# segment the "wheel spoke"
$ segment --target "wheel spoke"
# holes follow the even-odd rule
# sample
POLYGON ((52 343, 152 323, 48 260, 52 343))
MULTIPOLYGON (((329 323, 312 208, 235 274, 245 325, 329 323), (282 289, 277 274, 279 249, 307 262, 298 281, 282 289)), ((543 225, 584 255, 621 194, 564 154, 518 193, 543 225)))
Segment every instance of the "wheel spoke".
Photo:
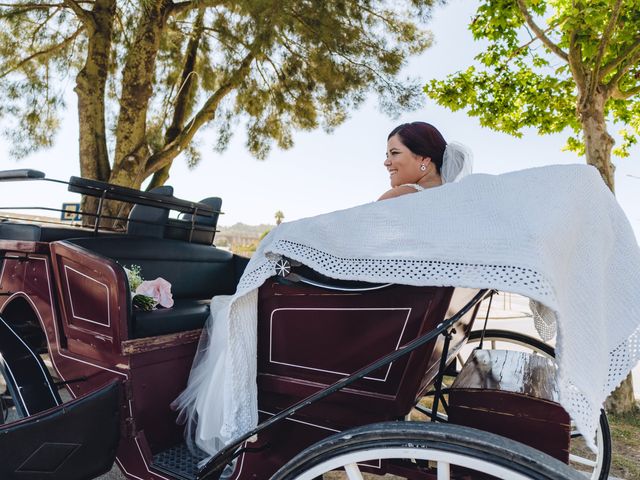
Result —
POLYGON ((570 454, 569 459, 571 462, 578 463, 578 464, 595 468, 597 464, 596 462, 583 457, 577 456, 579 455, 570 454))
POLYGON ((363 480, 363 477, 360 471, 358 466, 354 463, 352 463, 344 466, 345 471, 347 474, 349 480, 363 480))
POLYGON ((437 480, 450 480, 450 464, 446 462, 441 461, 437 463, 437 480))

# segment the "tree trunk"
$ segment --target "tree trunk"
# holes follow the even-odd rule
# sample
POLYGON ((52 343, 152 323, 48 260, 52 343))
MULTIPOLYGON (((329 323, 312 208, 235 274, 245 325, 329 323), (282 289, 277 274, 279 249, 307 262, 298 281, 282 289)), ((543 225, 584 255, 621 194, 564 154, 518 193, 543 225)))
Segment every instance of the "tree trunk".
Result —
POLYGON ((153 92, 153 83, 155 71, 156 58, 171 2, 149 2, 149 7, 141 12, 134 41, 128 53, 122 75, 122 91, 120 99, 120 109, 116 129, 116 142, 114 163, 110 178, 111 183, 138 189, 144 179, 144 170, 145 164, 151 153, 148 147, 146 125, 149 102, 153 92))
MULTIPOLYGON (((605 106, 608 96, 598 89, 591 99, 581 99, 578 109, 583 129, 587 163, 597 168, 605 182, 612 192, 615 192, 614 185, 614 176, 615 168, 611 161, 611 156, 614 140, 608 132, 605 117, 605 106)), ((610 396, 605 403, 606 410, 617 414, 629 412, 637 408, 635 402, 632 377, 631 372, 622 383, 610 396)))
MULTIPOLYGON (((109 177, 109 182, 117 185, 139 189, 144 179, 144 167, 151 153, 147 141, 147 113, 153 90, 153 83, 155 72, 156 58, 171 2, 159 1, 151 3, 141 11, 134 39, 128 53, 122 73, 122 91, 119 103, 120 107, 115 134, 116 143, 113 164, 109 177)), ((107 216, 126 218, 131 206, 120 202, 106 201, 103 210, 107 216)), ((124 226, 124 221, 106 221, 102 224, 118 228, 124 226)))
POLYGON ((632 372, 627 377, 620 385, 607 399, 605 403, 605 409, 609 412, 617 414, 622 414, 635 411, 639 408, 635 400, 633 385, 632 372))
POLYGON ((607 95, 598 91, 590 98, 585 100, 581 100, 582 107, 578 107, 584 136, 587 163, 597 168, 605 182, 612 192, 615 192, 614 183, 614 174, 615 168, 611 161, 611 154, 614 143, 613 139, 607 130, 607 126, 605 118, 605 104, 608 98, 607 95))
MULTIPOLYGON (((111 49, 113 23, 116 7, 116 0, 97 0, 92 12, 87 12, 87 18, 83 20, 88 36, 88 49, 85 64, 77 75, 75 91, 78 98, 80 174, 82 177, 104 181, 109 180, 110 170, 106 139, 105 104, 105 93, 109 67, 109 57, 111 49)), ((97 208, 97 198, 84 196, 82 200, 82 211, 95 213, 97 208)), ((82 219, 85 225, 93 224, 95 218, 87 216, 82 219)))

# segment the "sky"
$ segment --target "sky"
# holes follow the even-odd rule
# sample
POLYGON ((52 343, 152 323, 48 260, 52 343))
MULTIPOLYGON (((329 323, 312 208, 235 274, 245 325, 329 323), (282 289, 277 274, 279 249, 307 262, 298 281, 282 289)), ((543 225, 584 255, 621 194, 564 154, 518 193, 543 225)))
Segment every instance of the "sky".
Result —
MULTIPOLYGON (((467 145, 474 151, 474 171, 493 174, 556 163, 585 163, 573 153, 561 151, 566 139, 565 135, 538 136, 534 130, 527 131, 521 140, 480 126, 478 120, 460 112, 452 112, 427 99, 422 108, 393 119, 379 112, 374 95, 341 126, 329 134, 321 131, 295 133, 295 147, 285 152, 275 148, 264 162, 252 158, 244 147, 245 137, 240 131, 223 154, 215 153, 212 147, 213 132, 202 132, 196 137, 202 147, 203 159, 196 168, 188 169, 184 160, 178 158, 174 163, 168 184, 173 186, 175 196, 193 201, 214 195, 222 197, 224 214, 218 222, 227 227, 237 222, 249 224, 274 223, 274 212, 281 210, 289 221, 373 201, 389 188, 388 174, 383 166, 387 135, 397 124, 417 120, 426 121, 436 126, 448 141, 456 140, 467 145)), ((434 45, 422 55, 411 60, 404 73, 421 78, 424 83, 433 78, 439 79, 467 67, 481 48, 472 38, 466 27, 475 12, 477 1, 453 0, 436 9, 429 25, 434 37, 434 45)), ((6 141, 0 139, 0 169, 32 168, 44 171, 48 177, 66 180, 70 175, 79 175, 77 138, 78 134, 75 97, 71 92, 69 96, 68 111, 53 148, 16 162, 8 157, 6 141)), ((79 199, 56 184, 30 183, 0 184, 0 206, 28 206, 36 204, 59 208, 63 202, 75 202, 79 199)), ((636 237, 640 238, 640 149, 636 147, 629 158, 616 159, 616 196, 635 230, 636 237)))

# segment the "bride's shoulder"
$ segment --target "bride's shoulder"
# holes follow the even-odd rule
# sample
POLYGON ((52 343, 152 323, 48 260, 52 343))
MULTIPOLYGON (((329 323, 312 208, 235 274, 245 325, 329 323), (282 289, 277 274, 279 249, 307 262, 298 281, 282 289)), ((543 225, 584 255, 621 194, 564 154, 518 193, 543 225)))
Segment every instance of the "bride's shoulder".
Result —
POLYGON ((414 185, 410 184, 406 184, 404 185, 396 186, 387 191, 378 198, 378 200, 383 200, 393 198, 410 193, 414 193, 419 190, 414 185))

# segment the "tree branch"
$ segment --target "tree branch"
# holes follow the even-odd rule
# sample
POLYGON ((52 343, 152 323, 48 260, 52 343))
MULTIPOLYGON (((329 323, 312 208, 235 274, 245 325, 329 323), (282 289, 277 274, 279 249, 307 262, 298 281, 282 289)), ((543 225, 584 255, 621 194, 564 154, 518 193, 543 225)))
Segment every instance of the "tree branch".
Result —
POLYGON ((329 45, 327 43, 320 33, 311 25, 307 22, 295 10, 291 9, 290 12, 291 16, 301 23, 306 28, 315 35, 325 48, 332 56, 336 56, 341 58, 352 65, 368 70, 372 75, 388 85, 392 85, 390 81, 385 76, 380 73, 378 69, 365 62, 359 62, 344 54, 334 49, 329 45))
MULTIPOLYGON (((511 52, 509 56, 503 63, 504 66, 508 65, 511 61, 513 59, 529 46, 540 39, 536 36, 532 36, 531 40, 521 45, 511 52)), ((557 26, 557 24, 548 27, 543 33, 547 33, 557 26)))
POLYGON ((608 62, 601 68, 600 73, 601 79, 605 77, 610 73, 614 71, 620 64, 624 62, 627 57, 634 54, 635 51, 640 50, 640 35, 634 39, 635 40, 626 47, 616 58, 608 62))
POLYGON ((254 49, 251 49, 243 59, 239 66, 230 76, 209 98, 201 109, 188 123, 173 142, 169 143, 160 151, 152 155, 147 161, 144 175, 145 177, 169 164, 183 149, 187 147, 197 131, 206 123, 214 118, 217 108, 220 103, 232 90, 238 86, 250 71, 251 65, 255 58, 254 49))
POLYGON ((584 65, 582 61, 582 52, 580 44, 577 41, 577 36, 575 30, 571 32, 569 42, 569 50, 568 63, 579 91, 584 92, 587 87, 586 82, 586 76, 584 70, 584 65))
POLYGON ((223 2, 220 0, 192 0, 190 1, 184 1, 175 3, 171 6, 169 14, 171 15, 175 15, 180 13, 198 8, 202 8, 220 6, 223 2))
MULTIPOLYGON (((37 3, 33 2, 15 3, 0 3, 0 8, 10 8, 10 10, 0 12, 0 18, 2 18, 25 14, 35 10, 48 10, 54 8, 68 8, 64 1, 60 3, 37 3)), ((84 3, 94 4, 93 0, 76 0, 77 4, 84 3)))
POLYGON ((543 43, 548 48, 554 53, 564 60, 568 62, 569 58, 568 54, 562 50, 559 46, 555 44, 535 22, 526 7, 525 0, 517 0, 517 4, 520 11, 524 17, 526 22, 536 35, 543 43))
POLYGON ((38 24, 35 29, 32 33, 32 37, 30 47, 33 47, 34 45, 35 40, 41 30, 47 26, 48 22, 63 8, 65 7, 62 6, 58 8, 57 8, 52 12, 54 13, 49 13, 47 14, 47 18, 44 20, 39 22, 39 26, 38 24))
POLYGON ((34 53, 28 57, 22 60, 15 66, 1 73, 0 74, 0 78, 3 78, 14 71, 18 70, 24 65, 34 59, 38 57, 47 55, 63 48, 74 40, 84 29, 84 27, 81 27, 69 37, 63 40, 63 41, 44 50, 40 51, 34 53))
POLYGON ((97 28, 93 17, 90 12, 84 10, 76 0, 63 0, 63 4, 72 10, 83 24, 89 28, 93 29, 97 28))
POLYGON ((0 7, 24 8, 31 9, 46 9, 58 7, 64 7, 63 3, 57 3, 53 4, 53 3, 48 4, 38 3, 17 3, 19 4, 13 3, 0 3, 0 7))
POLYGON ((626 100, 636 95, 640 94, 640 84, 634 88, 630 89, 626 91, 622 91, 617 88, 614 89, 611 95, 612 98, 620 100, 626 100))
POLYGON ((619 16, 622 3, 623 0, 618 0, 614 7, 611 17, 600 42, 597 55, 594 66, 594 70, 589 87, 589 92, 593 93, 597 85, 602 79, 600 76, 600 70, 605 51, 609 43, 619 16))
POLYGON ((606 87, 613 90, 618 88, 617 86, 619 82, 622 78, 629 70, 633 66, 640 61, 640 42, 635 45, 635 51, 632 50, 630 54, 624 59, 622 61, 617 71, 611 79, 607 82, 606 87))
MULTIPOLYGON (((190 113, 192 107, 194 95, 194 77, 198 51, 203 33, 203 28, 205 9, 200 8, 194 23, 193 30, 186 48, 181 76, 181 80, 174 104, 174 108, 172 120, 165 134, 164 142, 167 144, 175 140, 182 130, 186 118, 190 113)), ((155 172, 151 181, 147 188, 147 191, 164 184, 169 177, 169 169, 171 164, 170 163, 155 172)))

